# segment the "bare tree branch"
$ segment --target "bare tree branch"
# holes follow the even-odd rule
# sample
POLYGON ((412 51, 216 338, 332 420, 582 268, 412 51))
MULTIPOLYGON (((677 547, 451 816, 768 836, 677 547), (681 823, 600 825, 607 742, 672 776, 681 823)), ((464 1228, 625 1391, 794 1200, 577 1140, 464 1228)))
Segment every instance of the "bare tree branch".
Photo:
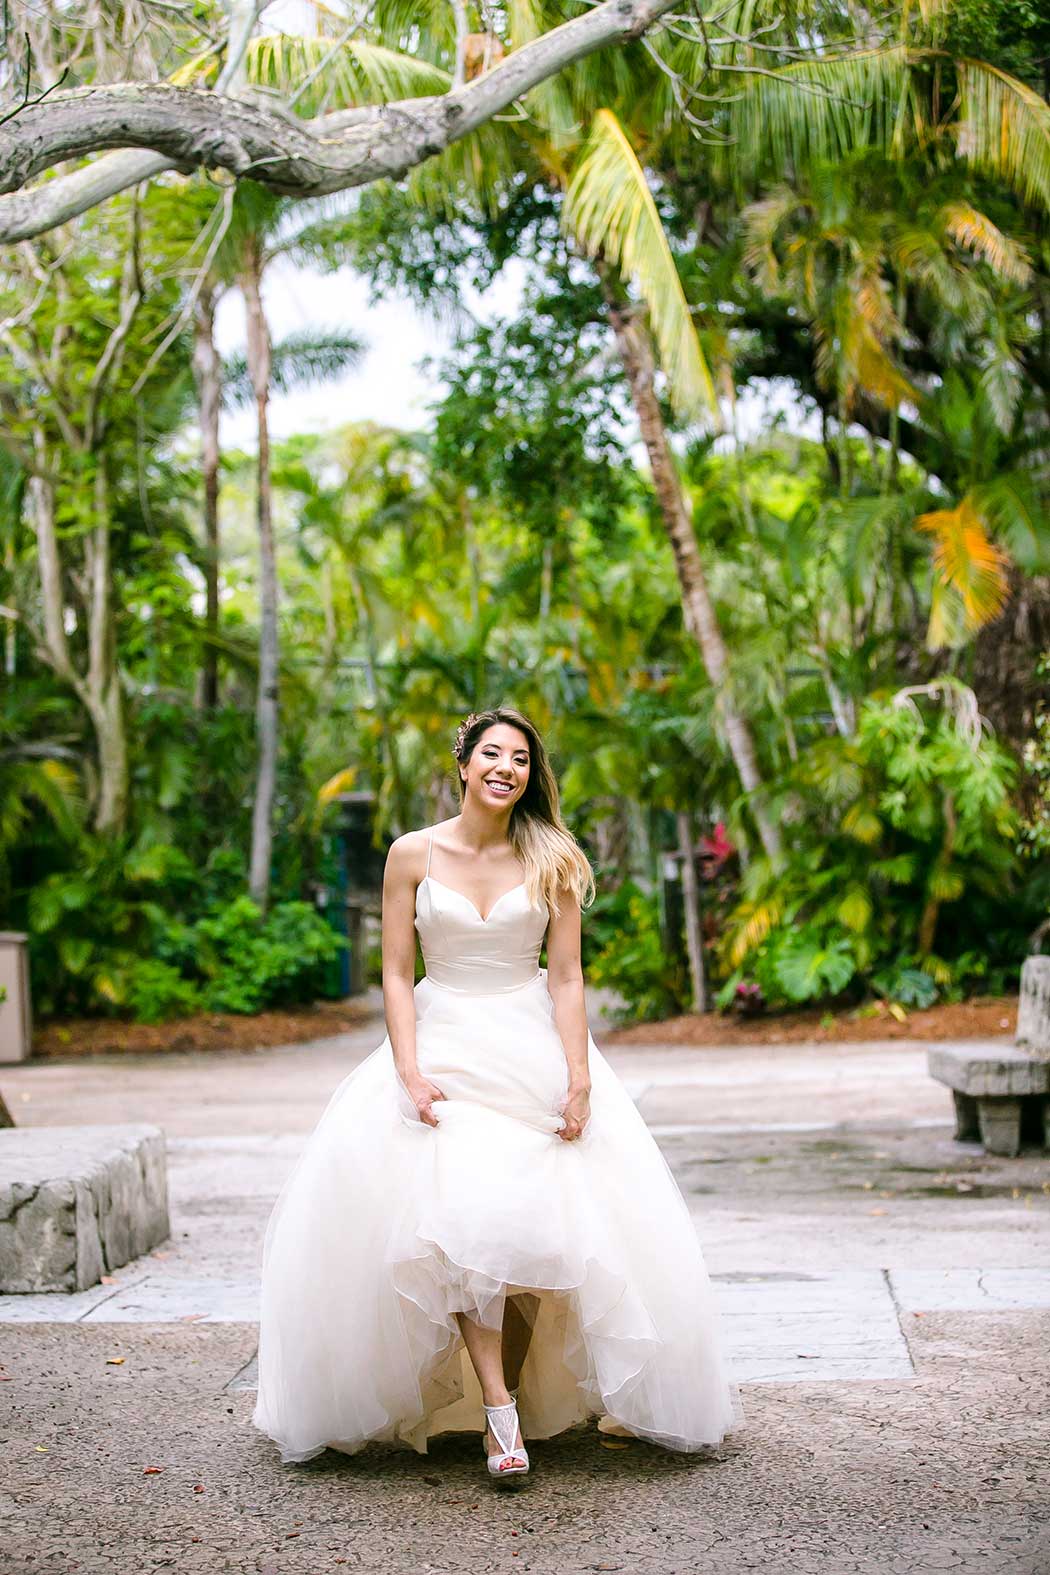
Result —
POLYGON ((134 83, 58 93, 44 106, 30 106, 0 130, 0 192, 11 194, 59 163, 112 148, 144 150, 119 154, 120 166, 107 159, 27 193, 0 197, 0 242, 36 235, 163 169, 225 168, 237 177, 251 177, 275 191, 297 197, 325 195, 383 178, 397 178, 487 122, 499 111, 566 66, 610 44, 638 38, 678 0, 604 0, 601 4, 512 52, 499 66, 448 94, 350 110, 312 121, 298 121, 280 110, 203 91, 157 83, 134 83))

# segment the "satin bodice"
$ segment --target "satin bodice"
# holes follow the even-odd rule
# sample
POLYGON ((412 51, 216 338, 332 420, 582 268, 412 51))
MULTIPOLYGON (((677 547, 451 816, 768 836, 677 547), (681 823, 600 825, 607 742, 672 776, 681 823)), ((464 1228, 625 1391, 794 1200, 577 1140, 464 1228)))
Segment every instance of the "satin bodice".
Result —
POLYGON ((500 896, 484 920, 471 899, 427 874, 417 887, 415 927, 419 935, 428 979, 442 987, 476 995, 520 988, 539 975, 538 959, 550 916, 544 902, 538 907, 528 903, 523 882, 500 896))

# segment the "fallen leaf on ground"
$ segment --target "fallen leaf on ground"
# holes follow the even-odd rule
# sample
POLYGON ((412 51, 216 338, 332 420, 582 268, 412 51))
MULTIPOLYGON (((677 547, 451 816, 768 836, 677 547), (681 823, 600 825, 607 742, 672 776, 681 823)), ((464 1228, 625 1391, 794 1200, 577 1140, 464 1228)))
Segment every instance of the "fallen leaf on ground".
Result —
POLYGON ((609 1438, 603 1438, 599 1440, 601 1447, 614 1450, 622 1450, 630 1447, 627 1441, 609 1438))
POLYGON ((166 1468, 154 1466, 143 1468, 143 1475, 154 1474, 159 1474, 166 1468))
POLYGON ((126 1359, 122 1356, 119 1357, 111 1358, 106 1359, 106 1365, 122 1365, 126 1359))

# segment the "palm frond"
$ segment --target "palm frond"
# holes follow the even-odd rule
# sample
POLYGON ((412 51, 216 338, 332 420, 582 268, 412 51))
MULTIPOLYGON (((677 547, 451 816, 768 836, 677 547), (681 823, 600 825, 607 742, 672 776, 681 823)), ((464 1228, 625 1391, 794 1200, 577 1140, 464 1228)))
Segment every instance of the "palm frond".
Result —
POLYGON ((964 201, 959 200, 946 204, 940 211, 945 230, 958 245, 965 247, 1000 276, 1022 285, 1030 280, 1032 271, 1027 254, 1021 245, 1006 235, 986 216, 964 201))
POLYGON ((973 489, 975 508, 1003 543, 1014 561, 1026 574, 1046 574, 1050 568, 1050 515, 1038 493, 1032 476, 1024 471, 1014 471, 1003 474, 973 489))
MULTIPOLYGON (((358 337, 343 329, 311 330, 292 332, 272 347, 272 392, 283 394, 316 383, 331 381, 358 364, 368 347, 358 337)), ((238 351, 225 358, 223 368, 223 400, 228 409, 249 405, 254 397, 244 354, 238 351)))
POLYGON ((743 76, 741 90, 727 108, 733 151, 726 155, 727 168, 741 173, 770 165, 782 171, 818 161, 835 161, 863 146, 894 147, 900 138, 909 98, 911 51, 902 45, 789 64, 769 75, 743 76))
POLYGON ((624 276, 635 284, 648 308, 653 331, 674 406, 684 416, 696 418, 717 410, 716 392, 653 195, 643 169, 615 114, 605 108, 596 113, 589 137, 577 163, 566 196, 563 222, 590 255, 602 253, 616 262, 624 276))
POLYGON ((1050 210, 1050 108, 1031 88, 1002 70, 983 61, 964 59, 957 62, 960 104, 957 144, 959 154, 980 169, 1005 179, 1029 202, 1050 210))
MULTIPOLYGON (((1009 561, 1006 553, 989 538, 985 522, 978 513, 973 495, 968 493, 955 508, 933 511, 921 515, 916 522, 918 528, 935 536, 933 557, 936 581, 957 594, 961 602, 967 630, 971 632, 991 621, 1000 613, 1008 597, 1008 584, 1005 570, 1009 561)), ((941 597, 935 609, 938 620, 943 624, 950 607, 941 597)))
MULTIPOLYGON (((326 37, 284 34, 264 34, 251 39, 244 59, 249 83, 289 98, 297 93, 296 110, 307 117, 321 113, 326 108, 346 108, 447 92, 452 84, 448 73, 432 62, 357 38, 340 43, 326 37)), ((169 80, 178 86, 208 82, 218 74, 219 58, 213 51, 206 51, 181 65, 169 80)))

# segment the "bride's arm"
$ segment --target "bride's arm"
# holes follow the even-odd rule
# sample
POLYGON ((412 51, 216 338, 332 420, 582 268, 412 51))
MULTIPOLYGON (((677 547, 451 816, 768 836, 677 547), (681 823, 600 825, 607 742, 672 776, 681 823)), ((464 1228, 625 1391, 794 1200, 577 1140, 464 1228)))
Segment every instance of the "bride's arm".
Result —
POLYGON ((562 890, 557 894, 561 913, 551 917, 547 937, 547 986, 554 1005, 555 1021, 565 1053, 569 1071, 568 1099, 564 1112, 568 1124, 561 1136, 572 1137, 578 1135, 589 1115, 590 1075, 588 1061, 588 1034, 581 955, 581 918, 579 902, 575 894, 562 890))
POLYGON ((438 1121, 430 1108, 433 1099, 443 1097, 434 1085, 419 1075, 416 1053, 416 1018, 414 984, 416 950, 415 913, 415 894, 425 843, 422 833, 405 833, 394 841, 388 852, 384 875, 382 914, 382 979, 386 1025, 392 1048, 396 1071, 426 1124, 436 1126, 438 1121))

